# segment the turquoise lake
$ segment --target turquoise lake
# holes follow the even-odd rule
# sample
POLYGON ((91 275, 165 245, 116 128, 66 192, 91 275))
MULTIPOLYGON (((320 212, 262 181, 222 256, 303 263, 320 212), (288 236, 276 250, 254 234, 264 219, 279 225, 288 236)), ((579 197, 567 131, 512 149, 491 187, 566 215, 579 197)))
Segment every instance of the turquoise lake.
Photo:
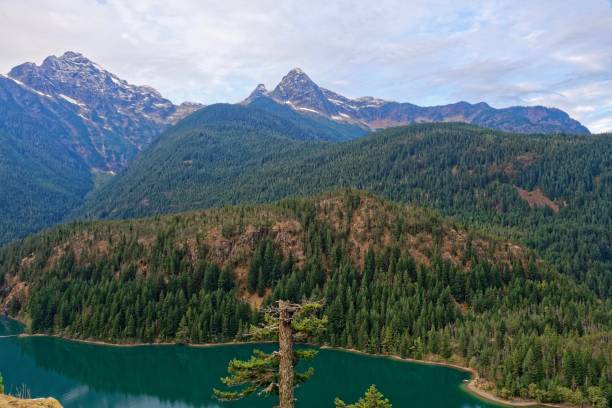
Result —
MULTIPOLYGON (((212 388, 222 386, 218 379, 226 373, 227 363, 233 358, 247 358, 255 347, 266 350, 271 349, 271 345, 235 345, 200 348, 183 346, 149 346, 119 347, 88 344, 47 337, 11 337, 21 328, 16 321, 0 319, 0 372, 4 376, 5 392, 10 394, 24 383, 34 397, 51 396, 57 398, 66 408, 83 407, 93 408, 128 407, 132 408, 191 407, 217 408, 221 407, 252 408, 272 407, 277 403, 274 398, 251 397, 243 401, 222 403, 212 398, 212 388)), ((297 408, 333 407, 336 396, 353 403, 374 382, 396 408, 489 408, 497 406, 480 400, 462 390, 461 386, 469 377, 468 373, 444 367, 404 362, 380 357, 372 357, 343 351, 323 349, 311 364, 316 370, 314 377, 296 391, 297 408)))

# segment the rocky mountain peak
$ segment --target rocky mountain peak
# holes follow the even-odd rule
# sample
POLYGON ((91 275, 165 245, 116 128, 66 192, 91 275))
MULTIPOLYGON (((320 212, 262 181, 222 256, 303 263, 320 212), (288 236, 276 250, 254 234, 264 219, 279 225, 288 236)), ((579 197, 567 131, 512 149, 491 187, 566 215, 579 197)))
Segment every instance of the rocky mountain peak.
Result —
POLYGON ((289 71, 288 75, 305 75, 307 76, 304 71, 300 68, 299 67, 295 67, 289 71))
POLYGON ((176 106, 152 87, 133 85, 111 73, 79 52, 68 51, 58 57, 53 55, 48 57, 39 65, 29 62, 15 67, 9 72, 8 76, 30 90, 51 98, 74 113, 84 121, 84 125, 91 133, 91 143, 106 162, 106 169, 118 170, 125 166, 134 153, 150 143, 166 125, 176 122, 202 106, 198 104, 188 104, 176 106), (120 154, 108 148, 109 144, 119 146, 120 154), (130 154, 123 153, 130 150, 130 154))
MULTIPOLYGON (((153 88, 149 86, 139 86, 133 85, 111 73, 79 52, 68 51, 60 56, 50 56, 45 59, 40 66, 33 63, 25 63, 14 68, 10 71, 9 76, 20 81, 32 88, 43 93, 63 98, 80 106, 84 116, 94 113, 96 117, 108 118, 120 116, 130 116, 132 122, 144 120, 150 122, 164 124, 171 118, 176 118, 177 107, 153 88)), ((117 124, 104 123, 103 128, 109 128, 121 127, 125 122, 123 118, 118 118, 117 124)))
POLYGON ((310 77, 300 68, 294 68, 285 75, 277 86, 274 91, 276 93, 282 93, 289 95, 296 92, 301 90, 304 91, 308 90, 311 91, 315 91, 319 88, 317 84, 312 81, 310 77))
POLYGON ((269 96, 269 92, 264 84, 258 84, 256 87, 242 103, 243 104, 248 104, 255 100, 256 99, 261 97, 265 97, 269 96))
POLYGON ((337 113, 337 109, 325 96, 321 88, 300 68, 294 68, 287 74, 270 94, 271 97, 277 100, 290 105, 297 110, 309 111, 326 115, 333 115, 337 113))
MULTIPOLYGON (((83 55, 83 54, 76 52, 71 51, 67 51, 59 57, 53 55, 48 57, 43 61, 42 66, 57 64, 82 65, 96 66, 97 65, 83 55)), ((97 67, 95 68, 102 69, 97 67)))
POLYGON ((258 84, 253 93, 268 93, 268 91, 265 85, 263 84, 258 84))
POLYGON ((97 64, 78 52, 69 51, 60 56, 48 56, 40 66, 31 63, 23 64, 12 69, 9 76, 19 80, 37 90, 48 93, 68 96, 93 107, 100 104, 121 104, 142 101, 148 98, 160 108, 172 110, 172 103, 164 98, 153 88, 146 86, 135 86, 107 71, 97 64))
POLYGON ((86 58, 81 53, 72 51, 66 51, 60 58, 59 56, 60 59, 69 60, 80 60, 84 59, 88 61, 91 61, 86 58))

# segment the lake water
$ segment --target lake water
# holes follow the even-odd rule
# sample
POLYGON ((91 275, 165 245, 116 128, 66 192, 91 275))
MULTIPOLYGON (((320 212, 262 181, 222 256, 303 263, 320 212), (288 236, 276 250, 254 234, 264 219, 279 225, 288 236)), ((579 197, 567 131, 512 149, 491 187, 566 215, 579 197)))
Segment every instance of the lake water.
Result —
MULTIPOLYGON (((153 346, 119 347, 94 345, 68 341, 49 337, 3 337, 20 331, 16 321, 0 319, 0 372, 4 376, 5 392, 12 393, 24 383, 33 397, 50 396, 57 398, 67 408, 77 407, 98 408, 122 407, 139 408, 200 407, 257 408, 272 407, 277 403, 274 398, 252 397, 243 401, 220 403, 212 397, 212 388, 223 386, 218 379, 226 373, 227 363, 233 358, 247 358, 255 345, 237 345, 200 348, 181 346, 153 346)), ((314 377, 296 391, 297 408, 333 407, 334 397, 339 396, 347 402, 354 402, 374 382, 396 408, 490 408, 496 406, 482 401, 463 391, 460 385, 470 376, 466 373, 445 367, 416 364, 334 350, 321 350, 317 358, 309 364, 316 369, 314 377)), ((261 344, 260 349, 269 350, 271 346, 261 344)))

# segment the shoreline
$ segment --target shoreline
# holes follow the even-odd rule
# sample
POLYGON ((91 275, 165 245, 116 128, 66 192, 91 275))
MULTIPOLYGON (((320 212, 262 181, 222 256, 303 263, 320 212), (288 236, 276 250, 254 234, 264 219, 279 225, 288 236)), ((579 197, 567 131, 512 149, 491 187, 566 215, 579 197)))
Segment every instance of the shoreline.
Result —
POLYGON ((29 337, 48 337, 77 343, 101 346, 127 348, 133 347, 166 346, 180 346, 196 348, 204 348, 255 344, 264 344, 271 343, 273 342, 259 341, 238 341, 214 343, 192 343, 170 342, 154 342, 150 343, 142 342, 137 342, 117 343, 100 340, 90 339, 81 339, 52 334, 47 334, 35 333, 37 334, 19 333, 10 337, 28 338, 29 337))
MULTIPOLYGON (((318 347, 323 350, 334 350, 374 357, 391 359, 396 361, 427 365, 433 365, 445 367, 469 373, 471 377, 469 381, 460 385, 460 388, 465 392, 479 399, 502 406, 509 407, 556 408, 579 408, 568 404, 540 403, 536 401, 519 399, 507 400, 501 398, 495 395, 490 391, 479 388, 477 384, 480 379, 480 377, 475 369, 450 362, 427 360, 421 360, 410 358, 402 358, 401 356, 390 354, 373 354, 354 349, 307 343, 303 344, 318 347)), ((36 334, 20 333, 15 336, 20 338, 33 337, 49 337, 72 342, 99 346, 126 347, 167 346, 183 346, 197 348, 204 348, 256 344, 264 344, 273 342, 255 341, 236 341, 216 343, 204 343, 196 344, 192 343, 170 342, 162 342, 146 343, 140 342, 116 343, 92 339, 79 339, 52 334, 36 334)), ((8 317, 17 321, 23 324, 20 320, 8 317)))
POLYGON ((318 346, 322 349, 336 350, 373 357, 386 358, 397 361, 425 365, 432 365, 450 368, 469 373, 471 376, 470 381, 459 385, 462 390, 480 399, 497 404, 501 406, 509 407, 558 408, 578 408, 571 405, 563 405, 548 403, 540 403, 536 401, 526 400, 506 400, 496 396, 491 392, 480 388, 476 385, 480 377, 475 369, 450 362, 427 360, 421 360, 410 358, 404 358, 400 356, 391 354, 373 354, 354 349, 329 346, 318 346))

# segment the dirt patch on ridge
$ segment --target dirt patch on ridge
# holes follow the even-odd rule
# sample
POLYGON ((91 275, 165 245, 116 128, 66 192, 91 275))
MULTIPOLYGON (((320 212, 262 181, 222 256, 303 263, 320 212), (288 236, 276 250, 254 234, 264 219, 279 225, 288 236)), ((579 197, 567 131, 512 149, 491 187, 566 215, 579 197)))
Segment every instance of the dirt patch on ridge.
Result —
POLYGON ((516 186, 514 186, 521 199, 527 202, 530 208, 543 208, 548 207, 556 213, 560 212, 559 206, 556 204, 545 195, 540 188, 536 188, 536 189, 532 191, 528 191, 520 188, 516 186))

